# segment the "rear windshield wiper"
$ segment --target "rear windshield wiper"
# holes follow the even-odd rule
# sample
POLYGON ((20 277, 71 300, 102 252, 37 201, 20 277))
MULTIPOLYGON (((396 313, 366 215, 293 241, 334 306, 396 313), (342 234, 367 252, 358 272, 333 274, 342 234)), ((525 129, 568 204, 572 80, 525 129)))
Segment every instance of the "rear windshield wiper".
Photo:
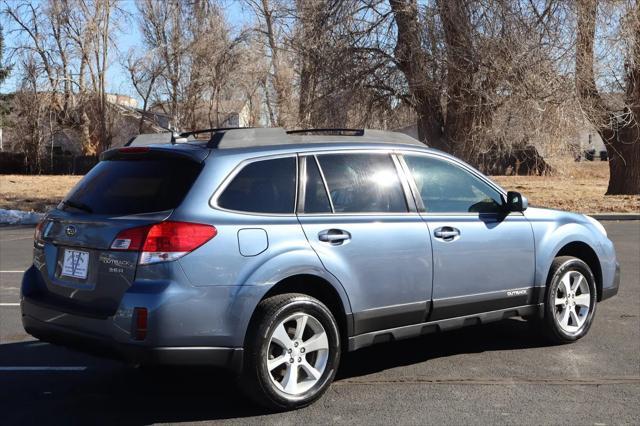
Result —
POLYGON ((91 213, 93 212, 92 208, 87 205, 83 203, 70 200, 63 200, 62 202, 63 204, 76 209, 82 210, 86 212, 91 213))

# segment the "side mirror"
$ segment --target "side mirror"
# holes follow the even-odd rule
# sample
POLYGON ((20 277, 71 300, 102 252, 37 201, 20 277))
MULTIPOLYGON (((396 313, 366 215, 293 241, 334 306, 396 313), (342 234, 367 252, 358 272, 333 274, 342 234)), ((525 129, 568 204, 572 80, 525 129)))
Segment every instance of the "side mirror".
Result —
POLYGON ((518 192, 512 191, 508 191, 506 198, 505 208, 507 212, 522 212, 526 210, 528 206, 528 202, 527 198, 523 196, 518 192))

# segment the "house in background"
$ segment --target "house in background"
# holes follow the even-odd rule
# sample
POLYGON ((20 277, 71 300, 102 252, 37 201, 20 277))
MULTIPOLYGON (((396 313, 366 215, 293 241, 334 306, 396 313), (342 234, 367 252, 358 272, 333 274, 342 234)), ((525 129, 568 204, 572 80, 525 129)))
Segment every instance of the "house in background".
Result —
MULTIPOLYGON (((108 105, 114 115, 114 123, 112 129, 112 137, 111 146, 117 147, 125 145, 130 139, 139 133, 140 123, 143 113, 137 106, 137 100, 126 95, 114 94, 107 94, 108 105)), ((43 154, 62 154, 78 156, 83 154, 81 140, 81 130, 76 127, 70 127, 56 128, 52 134, 47 126, 43 126, 42 131, 43 138, 42 143, 43 154)), ((20 153, 23 149, 20 138, 16 130, 11 127, 0 128, 0 151, 20 153)), ((170 121, 168 116, 160 112, 144 112, 143 133, 164 132, 170 121)), ((12 111, 11 104, 13 100, 12 94, 6 94, 2 99, 8 111, 12 111)), ((5 121, 10 123, 18 119, 10 112, 5 121)))
MULTIPOLYGON (((600 136, 593 126, 587 125, 579 130, 576 135, 574 152, 577 151, 575 155, 576 160, 585 159, 591 161, 600 159, 601 160, 607 160, 607 154, 605 145, 600 136)), ((418 134, 417 125, 413 124, 395 129, 395 131, 408 135, 418 140, 418 134)))
POLYGON ((605 145, 598 132, 593 128, 586 127, 578 131, 577 140, 578 152, 576 155, 576 160, 585 159, 590 161, 597 160, 607 160, 607 153, 605 145))

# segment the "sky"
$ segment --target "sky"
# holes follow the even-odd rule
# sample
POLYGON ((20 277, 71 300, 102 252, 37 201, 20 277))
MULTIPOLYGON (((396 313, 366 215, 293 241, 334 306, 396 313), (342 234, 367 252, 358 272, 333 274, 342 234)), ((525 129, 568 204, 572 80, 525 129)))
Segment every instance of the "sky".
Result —
MULTIPOLYGON (((131 49, 142 49, 141 36, 138 25, 135 21, 136 11, 135 0, 121 0, 121 7, 133 17, 129 22, 124 23, 116 38, 115 43, 119 52, 111 51, 107 76, 107 92, 116 93, 137 97, 127 72, 120 63, 122 57, 131 49)), ((238 30, 251 21, 250 12, 241 0, 222 0, 221 3, 232 29, 238 30)), ((5 44, 4 61, 8 59, 11 48, 17 44, 17 34, 8 30, 14 28, 4 15, 1 22, 4 28, 5 44)), ((19 77, 15 71, 0 87, 0 93, 13 92, 18 87, 19 77)), ((32 0, 36 2, 41 0, 32 0)))
MULTIPOLYGON (((128 74, 121 64, 122 58, 131 49, 142 48, 139 27, 135 21, 135 17, 137 13, 135 0, 121 0, 120 6, 132 17, 129 22, 125 23, 117 34, 115 42, 119 52, 111 50, 109 67, 107 73, 107 92, 122 94, 138 97, 132 86, 128 74)), ((597 47, 598 65, 596 72, 599 85, 611 90, 612 75, 620 75, 620 71, 624 58, 617 50, 621 46, 611 46, 607 44, 608 40, 615 39, 614 35, 608 33, 608 28, 616 26, 610 25, 620 17, 614 14, 611 18, 612 22, 606 22, 598 27, 597 47)), ((219 0, 225 12, 232 30, 237 31, 252 21, 252 12, 243 0, 219 0)), ((14 26, 5 15, 0 15, 0 22, 4 26, 5 44, 4 61, 6 61, 10 53, 12 47, 16 45, 16 33, 10 31, 14 26)), ((19 75, 14 72, 0 87, 0 93, 14 92, 19 82, 19 75)), ((18 0, 4 0, 11 5, 18 0)), ((35 3, 42 0, 30 0, 35 3)), ((0 4, 0 8, 4 5, 0 4)))

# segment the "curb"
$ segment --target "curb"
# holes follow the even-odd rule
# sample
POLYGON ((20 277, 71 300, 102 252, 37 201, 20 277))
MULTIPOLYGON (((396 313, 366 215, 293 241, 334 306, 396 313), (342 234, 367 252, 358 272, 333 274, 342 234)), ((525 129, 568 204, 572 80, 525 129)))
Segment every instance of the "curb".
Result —
POLYGON ((634 213, 598 213, 594 214, 586 214, 592 217, 597 220, 602 221, 613 221, 636 220, 640 220, 640 214, 634 213))

